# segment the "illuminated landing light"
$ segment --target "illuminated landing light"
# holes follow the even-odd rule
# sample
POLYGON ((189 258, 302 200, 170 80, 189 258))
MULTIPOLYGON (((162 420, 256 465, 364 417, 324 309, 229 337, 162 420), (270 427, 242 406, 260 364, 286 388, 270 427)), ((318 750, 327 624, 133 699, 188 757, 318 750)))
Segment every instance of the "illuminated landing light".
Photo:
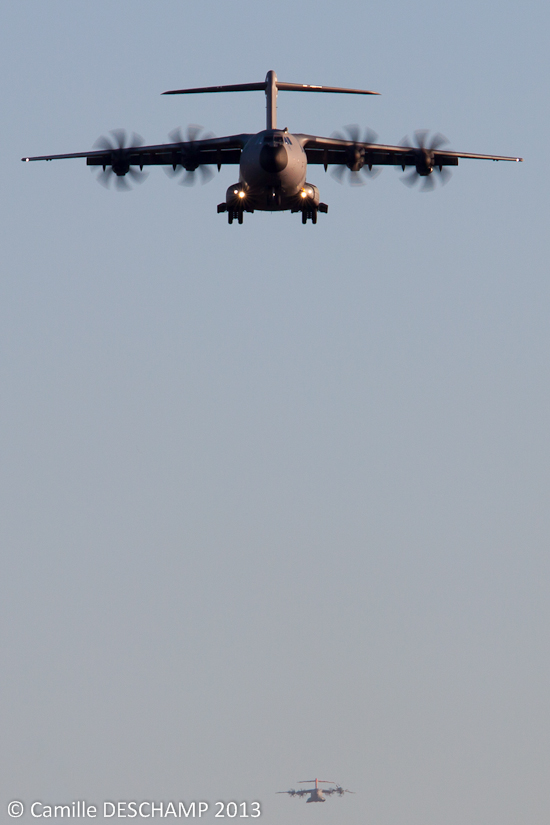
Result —
POLYGON ((245 192, 243 191, 239 191, 238 193, 238 197, 242 199, 243 198, 245 197, 245 192))
POLYGON ((238 194, 238 190, 236 189, 233 190, 234 194, 238 194))
POLYGON ((305 199, 308 195, 308 193, 304 190, 302 190, 301 193, 301 197, 305 199))
POLYGON ((24 159, 26 160, 24 161, 29 162, 30 159, 28 157, 24 159))

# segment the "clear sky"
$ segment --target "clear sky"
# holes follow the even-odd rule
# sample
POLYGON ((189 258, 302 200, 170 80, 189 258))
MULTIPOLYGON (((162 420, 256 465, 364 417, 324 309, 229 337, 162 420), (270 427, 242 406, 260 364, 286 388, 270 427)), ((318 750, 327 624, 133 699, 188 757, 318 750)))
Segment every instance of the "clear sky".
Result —
POLYGON ((0 409, 2 676, 1 822, 10 799, 60 804, 78 800, 261 800, 265 825, 344 822, 350 825, 547 825, 549 804, 549 413, 549 22, 548 3, 340 2, 261 3, 23 0, 0 11, 2 130, 1 154, 0 409), (197 122, 218 135, 264 128, 263 94, 160 97, 166 88, 260 81, 271 68, 285 81, 375 89, 381 97, 279 94, 279 125, 325 136, 351 122, 372 127, 389 144, 422 127, 443 132, 454 150, 524 156, 524 164, 462 161, 449 184, 428 194, 404 187, 391 167, 361 189, 342 186, 315 166, 309 172, 330 212, 304 227, 297 215, 256 213, 233 227, 215 210, 237 173, 229 166, 206 186, 180 187, 157 169, 130 194, 104 190, 82 161, 21 164, 22 155, 83 151, 114 127, 137 131, 150 143, 163 142, 172 128, 197 122), (315 776, 336 781, 357 793, 316 806, 274 794, 315 776))

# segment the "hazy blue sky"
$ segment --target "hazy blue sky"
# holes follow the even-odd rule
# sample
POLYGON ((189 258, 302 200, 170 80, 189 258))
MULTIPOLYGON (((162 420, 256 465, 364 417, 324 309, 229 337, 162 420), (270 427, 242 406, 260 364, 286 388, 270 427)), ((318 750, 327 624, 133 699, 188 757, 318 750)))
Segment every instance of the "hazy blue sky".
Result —
POLYGON ((0 14, 2 92, 0 341, 2 628, 1 822, 9 799, 60 804, 76 800, 261 800, 265 825, 347 822, 351 825, 547 825, 550 801, 549 416, 549 8, 547 3, 340 2, 261 3, 24 0, 5 4, 0 14), (359 190, 341 186, 317 167, 309 172, 330 212, 304 228, 296 215, 257 213, 232 226, 215 209, 237 172, 227 167, 207 187, 181 188, 157 169, 131 194, 104 190, 81 161, 22 165, 21 155, 83 151, 112 128, 136 130, 149 142, 163 142, 172 128, 198 122, 218 135, 263 129, 265 104, 262 94, 161 98, 167 88, 262 80, 271 68, 285 81, 373 88, 380 98, 279 94, 279 125, 326 135, 351 122, 371 127, 392 144, 421 127, 442 131, 456 150, 525 156, 524 165, 462 161, 448 186, 427 194, 405 188, 391 168, 359 190), (316 776, 336 780, 357 793, 315 806, 274 793, 316 776))

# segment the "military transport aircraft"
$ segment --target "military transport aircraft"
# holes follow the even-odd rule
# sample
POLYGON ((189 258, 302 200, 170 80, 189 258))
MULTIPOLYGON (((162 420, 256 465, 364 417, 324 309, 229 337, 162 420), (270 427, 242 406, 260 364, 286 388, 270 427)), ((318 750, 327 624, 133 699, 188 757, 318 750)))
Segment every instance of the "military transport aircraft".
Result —
POLYGON ((143 166, 163 166, 186 185, 194 182, 197 169, 205 182, 212 177, 211 166, 239 165, 239 180, 227 189, 225 200, 217 206, 218 213, 227 212, 229 223, 242 223, 244 212, 289 210, 301 214, 303 223, 317 221, 317 212, 328 212, 327 204, 321 203, 318 188, 306 180, 307 165, 335 166, 334 176, 341 181, 346 174, 351 184, 364 183, 363 177, 379 173, 374 167, 385 166, 412 170, 401 178, 408 186, 423 178, 423 190, 428 191, 434 187, 434 172, 445 184, 450 176, 448 166, 457 166, 459 158, 486 159, 497 161, 522 161, 522 158, 448 151, 442 148, 448 141, 438 133, 429 138, 427 129, 415 132, 415 146, 406 138, 398 145, 376 144, 377 136, 367 129, 362 140, 359 126, 347 127, 348 137, 336 134, 328 138, 305 134, 294 134, 276 125, 276 103, 279 90, 291 91, 372 95, 378 92, 355 89, 279 82, 274 71, 269 71, 264 82, 174 90, 162 93, 167 95, 264 90, 266 98, 266 129, 254 134, 240 134, 217 138, 212 135, 200 137, 201 127, 189 126, 186 140, 178 129, 170 134, 171 143, 146 146, 138 135, 127 136, 124 130, 114 130, 109 137, 99 138, 93 151, 22 158, 23 162, 85 157, 87 165, 97 169, 99 181, 108 187, 113 178, 118 189, 130 189, 126 176, 138 184, 147 176, 143 166))
POLYGON ((344 789, 336 783, 328 780, 318 780, 317 778, 313 780, 300 781, 299 784, 316 783, 314 788, 296 790, 292 789, 287 791, 276 793, 285 793, 291 796, 296 796, 301 797, 310 793, 310 798, 306 800, 307 803, 316 802, 326 802, 326 797, 335 794, 342 796, 346 793, 355 793, 344 789), (334 785, 335 787, 324 789, 319 788, 319 783, 334 785))

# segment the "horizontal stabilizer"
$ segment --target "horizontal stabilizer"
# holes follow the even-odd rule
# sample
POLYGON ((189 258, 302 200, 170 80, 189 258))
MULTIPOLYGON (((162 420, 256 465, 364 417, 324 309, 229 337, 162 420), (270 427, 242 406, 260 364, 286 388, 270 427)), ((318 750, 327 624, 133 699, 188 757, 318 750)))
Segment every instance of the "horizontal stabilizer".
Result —
POLYGON ((228 92, 261 91, 265 91, 266 87, 265 81, 258 83, 253 83, 215 86, 207 87, 202 87, 186 89, 167 91, 161 94, 169 95, 180 94, 194 94, 205 93, 228 92))
POLYGON ((351 94, 378 95, 378 92, 357 89, 338 87, 290 83, 282 82, 277 79, 274 72, 269 72, 264 82, 201 87, 167 91, 161 94, 169 95, 180 94, 193 94, 227 92, 266 91, 273 86, 278 90, 309 92, 321 92, 351 94))
POLYGON ((310 92, 326 92, 333 93, 354 94, 379 95, 380 93, 373 91, 355 89, 339 87, 322 86, 288 83, 277 81, 277 88, 280 90, 310 92))

